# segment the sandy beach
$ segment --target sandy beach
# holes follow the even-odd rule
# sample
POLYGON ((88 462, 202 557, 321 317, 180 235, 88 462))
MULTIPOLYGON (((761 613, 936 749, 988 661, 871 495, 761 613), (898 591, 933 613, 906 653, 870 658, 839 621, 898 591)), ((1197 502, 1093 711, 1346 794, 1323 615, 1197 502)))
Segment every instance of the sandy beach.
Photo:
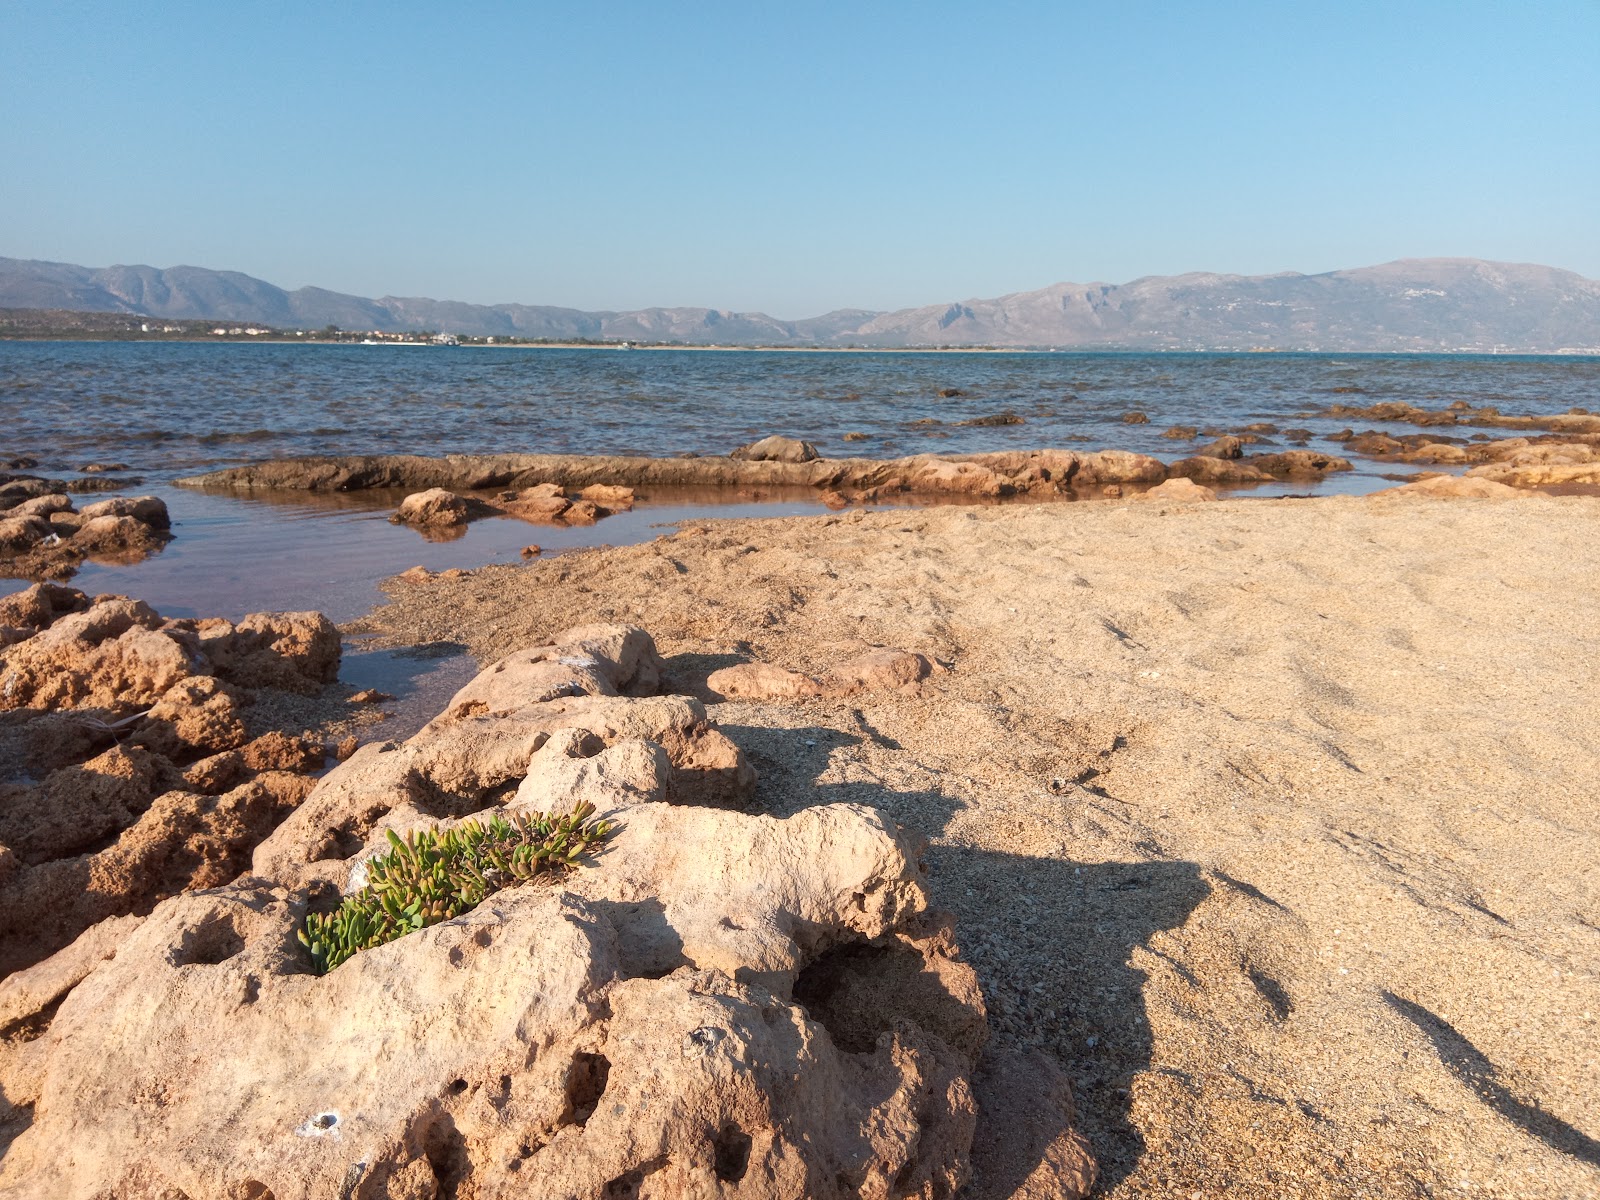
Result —
POLYGON ((670 687, 707 698, 707 674, 746 661, 816 674, 868 647, 895 647, 927 655, 935 673, 903 694, 713 703, 708 711, 760 771, 754 806, 780 816, 839 799, 872 805, 930 840, 928 885, 981 977, 997 1050, 1038 1047, 1067 1068, 1107 1196, 1579 1196, 1600 1194, 1600 971, 1597 786, 1600 612, 1592 549, 1600 499, 1536 496, 1510 501, 1397 497, 929 509, 697 524, 654 542, 388 587, 393 601, 355 627, 397 644, 460 643, 485 663, 582 621, 625 621, 649 628, 667 661, 670 687))

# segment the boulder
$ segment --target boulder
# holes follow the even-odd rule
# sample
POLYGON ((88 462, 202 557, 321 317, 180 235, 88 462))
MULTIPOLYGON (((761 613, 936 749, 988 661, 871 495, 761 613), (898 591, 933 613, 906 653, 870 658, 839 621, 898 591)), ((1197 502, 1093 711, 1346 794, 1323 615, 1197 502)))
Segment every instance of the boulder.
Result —
POLYGON ((68 496, 51 493, 26 500, 10 509, 7 515, 12 518, 36 516, 43 517, 48 520, 52 514, 73 511, 72 502, 68 496))
POLYGON ((847 694, 859 691, 903 690, 912 689, 931 672, 931 663, 923 655, 896 649, 876 649, 856 656, 834 665, 830 673, 837 682, 835 690, 847 694))
POLYGON ((810 442, 774 435, 740 447, 731 452, 730 458, 748 461, 767 461, 789 463, 806 463, 819 458, 816 446, 810 442))
POLYGON ((822 695, 824 689, 816 680, 802 673, 766 663, 751 662, 720 669, 710 674, 706 682, 707 689, 715 698, 723 699, 767 700, 812 698, 822 695))
POLYGON ((100 598, 87 610, 58 617, 43 631, 0 652, 0 710, 25 708, 58 709, 94 707, 121 713, 148 706, 193 672, 189 650, 176 638, 161 630, 161 620, 145 603, 118 597, 100 598))
POLYGON ((1467 472, 1468 476, 1489 480, 1517 488, 1571 485, 1589 485, 1600 484, 1600 461, 1588 462, 1558 462, 1530 463, 1523 465, 1497 463, 1473 468, 1467 472))
POLYGON ((207 622, 200 630, 199 645, 221 678, 249 688, 267 687, 309 695, 337 679, 341 655, 340 637, 337 628, 320 612, 251 613, 235 626, 223 621, 207 622))
POLYGON ((28 551, 43 540, 51 536, 52 530, 50 523, 42 516, 0 516, 0 554, 15 555, 28 551))
POLYGON ((1139 501, 1192 502, 1216 501, 1219 497, 1214 490, 1197 484, 1188 478, 1178 477, 1168 480, 1132 498, 1139 501))
POLYGON ((1198 456, 1222 459, 1235 460, 1242 457, 1244 443, 1239 436, 1227 435, 1218 438, 1195 450, 1194 454, 1198 456))
POLYGON ((131 518, 154 529, 164 530, 170 528, 170 518, 165 503, 156 496, 120 497, 97 502, 84 506, 80 513, 87 521, 107 516, 131 518))
POLYGON ((1242 460, 1244 464, 1275 478, 1320 477, 1329 473, 1353 470, 1352 465, 1347 459, 1315 451, 1297 449, 1277 453, 1249 456, 1242 460))
POLYGON ((407 496, 401 503, 397 511, 391 518, 391 522, 419 527, 449 527, 465 525, 469 518, 469 510, 465 499, 443 488, 433 488, 407 496))
POLYGON ((72 534, 70 544, 72 551, 86 557, 132 553, 139 556, 164 544, 168 537, 155 527, 128 515, 104 514, 92 517, 85 513, 79 515, 85 518, 72 534))
POLYGON ((1180 478, 1206 484, 1230 484, 1271 482, 1272 476, 1254 466, 1244 462, 1204 456, 1195 456, 1174 462, 1166 470, 1173 479, 1180 478))
POLYGON ((631 511, 635 502, 635 492, 631 487, 596 484, 582 489, 578 497, 610 512, 631 511))
POLYGON ((967 1180, 976 1113, 971 1080, 987 1036, 983 999, 946 921, 929 911, 914 847, 875 810, 835 803, 780 819, 670 801, 671 748, 647 735, 682 698, 645 695, 660 664, 647 637, 626 627, 595 627, 489 667, 404 747, 366 747, 328 776, 237 884, 163 900, 138 924, 90 934, 54 961, 0 984, 0 1009, 23 1034, 0 1050, 0 1085, 11 1111, 29 1113, 0 1163, 0 1192, 72 1198, 414 1196, 590 1197, 738 1194, 769 1198, 954 1195, 967 1180), (347 777, 399 760, 418 824, 451 823, 444 798, 487 780, 507 809, 588 797, 617 816, 605 848, 560 877, 501 889, 466 914, 367 950, 320 977, 295 937, 307 915, 306 858, 337 886, 360 886, 368 856, 384 847, 384 829, 361 815, 386 795, 347 777), (339 812, 345 822, 330 843, 294 843, 339 812))

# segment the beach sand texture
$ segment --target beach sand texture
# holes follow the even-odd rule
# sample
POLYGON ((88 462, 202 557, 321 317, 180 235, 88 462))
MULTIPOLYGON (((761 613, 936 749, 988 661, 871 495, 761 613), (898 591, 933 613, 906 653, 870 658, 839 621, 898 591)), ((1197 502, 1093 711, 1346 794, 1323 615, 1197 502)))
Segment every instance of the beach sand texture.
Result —
POLYGON ((675 688, 702 694, 709 671, 750 659, 816 674, 870 645, 917 650, 944 667, 908 692, 717 705, 713 715, 761 771, 757 803, 780 814, 839 799, 873 804, 932 839, 929 886, 979 971, 1000 1048, 1041 1048, 1067 1066, 1108 1196, 1501 1196, 1567 1198, 1600 1195, 1600 579, 1595 555, 1600 499, 1535 497, 1514 502, 1381 497, 1169 505, 1155 503, 907 510, 772 521, 705 522, 646 544, 390 587, 394 601, 364 623, 395 642, 463 642, 484 662, 584 620, 628 621, 647 626, 667 657, 675 688))

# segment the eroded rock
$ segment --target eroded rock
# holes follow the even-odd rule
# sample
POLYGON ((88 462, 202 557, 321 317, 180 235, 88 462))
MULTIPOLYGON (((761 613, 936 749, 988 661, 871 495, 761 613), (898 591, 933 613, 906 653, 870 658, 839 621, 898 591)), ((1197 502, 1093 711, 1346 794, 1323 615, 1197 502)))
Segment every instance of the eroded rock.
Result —
POLYGON ((68 1197, 272 1196, 277 1200, 335 1196, 601 1197, 735 1194, 758 1197, 950 1196, 967 1181, 976 1110, 970 1078, 987 1036, 983 1000, 946 921, 929 912, 914 849, 878 812, 852 805, 822 805, 783 819, 670 802, 678 757, 651 730, 694 739, 694 702, 651 695, 661 663, 640 631, 599 626, 491 666, 404 747, 366 747, 328 777, 256 856, 253 876, 210 892, 174 896, 112 942, 95 930, 55 961, 0 985, 0 1008, 30 1035, 0 1052, 5 1101, 33 1113, 0 1163, 0 1190, 68 1197), (294 938, 306 915, 308 862, 345 887, 394 821, 362 812, 383 777, 409 791, 416 820, 442 797, 487 784, 469 808, 592 797, 617 816, 618 829, 601 852, 557 880, 506 888, 464 915, 359 954, 322 977, 294 938))

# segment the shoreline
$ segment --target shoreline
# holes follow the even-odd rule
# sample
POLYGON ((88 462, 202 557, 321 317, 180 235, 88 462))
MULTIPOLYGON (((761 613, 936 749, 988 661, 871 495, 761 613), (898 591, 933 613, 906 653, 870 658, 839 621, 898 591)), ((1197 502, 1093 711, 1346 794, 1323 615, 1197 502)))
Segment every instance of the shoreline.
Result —
MULTIPOLYGON (((1600 760, 1592 714, 1600 698, 1589 664, 1600 651, 1600 603, 1589 585, 1600 500, 1526 493, 1511 501, 1400 496, 1289 498, 1273 504, 969 501, 756 518, 684 517, 677 529, 618 546, 595 545, 607 524, 574 531, 592 542, 552 557, 383 582, 388 599, 340 627, 343 643, 379 655, 454 652, 454 672, 407 698, 412 726, 436 712, 467 670, 594 621, 638 624, 660 646, 667 691, 697 700, 758 771, 753 811, 790 819, 832 801, 864 806, 928 842, 926 883, 983 986, 995 1062, 1043 1060, 1071 1076, 1079 1117, 1111 1200, 1226 1186, 1243 1200, 1436 1190, 1470 1170, 1484 1195, 1556 1200, 1600 1185, 1581 1138, 1600 1123, 1581 1065, 1600 1051, 1600 981, 1582 969, 1600 900, 1586 867, 1600 851, 1600 813, 1582 804, 1600 760), (717 695, 711 676, 738 663, 776 668, 783 688, 885 647, 923 655, 933 672, 914 686, 848 697, 830 691, 717 695), (1471 1082, 1486 1072, 1522 1104, 1508 1120, 1471 1082), (1460 1075, 1460 1044, 1486 1065, 1460 1075)), ((353 535, 417 547, 416 533, 379 521, 375 494, 350 496, 353 535)), ((407 733, 367 721, 367 741, 407 733)))

